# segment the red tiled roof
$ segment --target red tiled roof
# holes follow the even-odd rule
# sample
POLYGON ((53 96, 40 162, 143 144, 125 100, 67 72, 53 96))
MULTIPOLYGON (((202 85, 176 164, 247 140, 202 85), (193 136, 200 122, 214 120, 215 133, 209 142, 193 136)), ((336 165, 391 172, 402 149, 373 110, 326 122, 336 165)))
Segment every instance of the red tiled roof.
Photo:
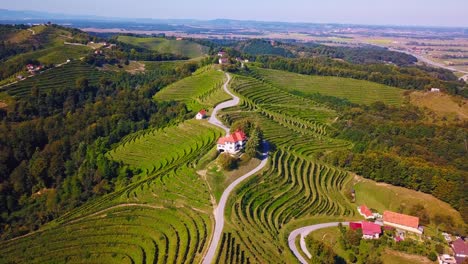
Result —
POLYGON ((360 208, 361 213, 365 215, 366 217, 370 217, 373 216, 373 215, 370 209, 365 205, 361 205, 360 208))
POLYGON ((207 113, 205 109, 203 109, 198 112, 202 115, 206 115, 206 113, 207 113))
POLYGON ((419 226, 419 218, 417 217, 412 216, 393 212, 389 211, 384 211, 383 216, 383 221, 392 223, 405 226, 414 228, 418 228, 419 226))
POLYGON ((468 244, 462 239, 460 238, 458 239, 452 243, 452 247, 455 253, 455 254, 468 255, 468 244))
POLYGON ((360 229, 362 228, 362 224, 357 222, 350 222, 349 225, 350 229, 355 230, 360 229))
POLYGON ((228 136, 219 138, 217 143, 220 144, 224 144, 227 142, 233 143, 241 141, 243 141, 247 138, 244 132, 239 130, 228 136))
POLYGON ((381 233, 381 229, 380 225, 375 224, 375 223, 363 221, 361 224, 362 224, 362 231, 364 235, 370 235, 379 234, 381 233))

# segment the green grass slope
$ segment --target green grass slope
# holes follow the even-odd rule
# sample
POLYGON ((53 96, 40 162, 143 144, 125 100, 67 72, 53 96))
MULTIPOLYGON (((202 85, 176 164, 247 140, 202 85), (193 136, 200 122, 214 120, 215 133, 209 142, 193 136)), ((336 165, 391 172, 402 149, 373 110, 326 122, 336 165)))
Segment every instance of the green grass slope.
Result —
POLYGON ((370 104, 377 101, 381 101, 390 105, 401 105, 404 98, 403 95, 404 90, 388 86, 367 81, 346 78, 326 76, 314 76, 304 75, 276 70, 253 68, 258 77, 267 80, 274 85, 289 92, 301 92, 306 95, 315 93, 347 99, 351 102, 359 104, 370 104))
POLYGON ((211 108, 218 103, 229 99, 230 97, 223 91, 222 86, 224 82, 224 73, 211 69, 206 69, 206 70, 179 81, 168 86, 159 91, 154 97, 155 100, 168 101, 172 100, 185 102, 190 110, 197 111, 203 108, 211 108))
POLYGON ((145 37, 119 36, 118 40, 125 43, 130 44, 152 50, 162 53, 171 53, 189 57, 190 58, 194 58, 199 57, 205 55, 208 51, 208 47, 186 40, 178 40, 161 38, 149 37, 145 37))

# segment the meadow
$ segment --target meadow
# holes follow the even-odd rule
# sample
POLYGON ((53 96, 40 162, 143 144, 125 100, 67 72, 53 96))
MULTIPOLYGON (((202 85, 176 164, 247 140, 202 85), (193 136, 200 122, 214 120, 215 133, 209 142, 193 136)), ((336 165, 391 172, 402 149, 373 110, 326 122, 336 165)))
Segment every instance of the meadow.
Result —
POLYGON ((306 95, 316 93, 346 99, 353 103, 360 104, 370 104, 377 101, 381 101, 387 104, 395 106, 401 105, 404 99, 403 94, 404 90, 397 88, 371 82, 367 81, 354 79, 328 76, 314 76, 304 75, 282 71, 266 69, 262 69, 253 67, 252 69, 258 78, 265 80, 275 86, 289 92, 301 92, 306 95))
POLYGON ((152 50, 162 53, 171 53, 184 56, 191 58, 200 57, 208 53, 208 47, 203 46, 194 42, 186 40, 180 40, 170 39, 151 37, 141 37, 123 36, 119 36, 118 39, 119 41, 152 50))

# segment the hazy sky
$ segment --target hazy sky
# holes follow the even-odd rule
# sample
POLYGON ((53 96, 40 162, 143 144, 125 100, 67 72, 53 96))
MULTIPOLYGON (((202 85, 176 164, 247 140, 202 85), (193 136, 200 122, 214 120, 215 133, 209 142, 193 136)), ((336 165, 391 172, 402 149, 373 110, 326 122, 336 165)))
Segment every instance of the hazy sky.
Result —
POLYGON ((169 0, 165 1, 159 0, 0 0, 0 8, 19 10, 30 10, 77 14, 95 15, 112 17, 141 18, 183 18, 208 19, 223 18, 247 20, 335 23, 376 24, 413 25, 458 26, 468 27, 468 0, 330 0, 234 0, 230 1, 198 0, 169 0))

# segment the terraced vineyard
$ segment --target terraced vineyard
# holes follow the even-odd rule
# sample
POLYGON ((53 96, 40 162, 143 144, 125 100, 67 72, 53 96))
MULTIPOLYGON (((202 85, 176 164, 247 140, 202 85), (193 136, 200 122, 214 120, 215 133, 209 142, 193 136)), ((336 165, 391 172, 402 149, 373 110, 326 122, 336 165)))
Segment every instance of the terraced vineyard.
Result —
POLYGON ((164 168, 168 165, 175 163, 180 159, 193 153, 197 153, 205 146, 212 146, 217 139, 222 135, 221 130, 214 128, 206 122, 202 122, 194 120, 189 120, 175 127, 170 127, 160 130, 147 130, 130 135, 123 139, 118 147, 111 151, 109 154, 114 160, 123 162, 123 163, 142 170, 146 176, 164 168))
POLYGON ((351 179, 345 172, 323 165, 314 162, 280 150, 273 154, 271 168, 258 177, 254 177, 242 186, 231 201, 227 220, 229 224, 224 237, 232 239, 225 241, 220 247, 217 263, 237 263, 236 259, 243 258, 248 262, 255 263, 276 263, 280 260, 285 261, 284 253, 289 252, 283 234, 287 226, 298 219, 306 217, 334 216, 338 217, 354 215, 353 208, 346 200, 342 192, 343 186, 351 179))
POLYGON ((359 104, 369 104, 376 101, 381 101, 390 105, 401 105, 403 98, 403 94, 404 90, 397 88, 362 80, 357 80, 349 78, 334 77, 328 76, 314 76, 304 75, 276 70, 251 67, 257 76, 284 90, 289 92, 298 91, 307 94, 319 93, 325 95, 348 99, 351 102, 359 104))
POLYGON ((146 177, 134 177, 126 187, 92 202, 86 204, 47 225, 45 229, 24 238, 3 243, 0 252, 0 261, 38 263, 75 262, 85 261, 96 263, 191 263, 199 261, 204 254, 212 227, 212 208, 209 191, 205 181, 200 178, 194 168, 198 159, 213 148, 214 142, 221 134, 221 130, 204 122, 190 120, 176 127, 170 127, 160 130, 148 130, 140 132, 126 138, 117 149, 111 152, 111 156, 138 168, 148 168, 145 172, 146 177))
POLYGON ((243 102, 242 106, 223 111, 223 118, 229 123, 247 117, 257 121, 260 125, 266 139, 278 149, 273 153, 270 169, 251 179, 239 188, 229 203, 229 209, 226 216, 226 226, 218 253, 216 263, 273 263, 294 261, 287 246, 287 230, 298 221, 332 216, 337 218, 354 216, 353 206, 348 202, 343 193, 346 185, 351 179, 346 172, 315 162, 314 154, 335 149, 350 147, 349 142, 334 140, 327 135, 333 135, 333 129, 328 125, 336 115, 333 111, 319 105, 313 101, 290 94, 267 83, 248 77, 235 76, 231 88, 241 95, 243 102))
POLYGON ((74 212, 70 216, 59 219, 56 226, 52 225, 46 230, 31 235, 21 239, 4 242, 0 250, 0 262, 17 263, 74 263, 78 262, 99 263, 192 263, 200 260, 206 247, 212 223, 211 208, 207 187, 191 167, 183 166, 177 169, 173 169, 158 176, 149 181, 133 185, 125 190, 118 192, 93 203, 97 207, 85 206, 74 212))
POLYGON ((54 89, 61 90, 75 87, 76 80, 81 77, 86 77, 92 86, 98 83, 99 78, 106 75, 106 73, 99 71, 84 63, 79 61, 75 61, 67 64, 60 67, 51 69, 38 75, 12 85, 7 88, 7 93, 12 96, 22 97, 30 94, 32 88, 36 86, 41 92, 53 90, 54 89))
POLYGON ((190 110, 198 111, 202 108, 210 108, 217 104, 230 98, 222 89, 223 80, 225 75, 221 72, 213 69, 208 69, 198 74, 189 77, 170 85, 164 88, 154 96, 155 100, 169 101, 172 100, 185 102, 190 110))

